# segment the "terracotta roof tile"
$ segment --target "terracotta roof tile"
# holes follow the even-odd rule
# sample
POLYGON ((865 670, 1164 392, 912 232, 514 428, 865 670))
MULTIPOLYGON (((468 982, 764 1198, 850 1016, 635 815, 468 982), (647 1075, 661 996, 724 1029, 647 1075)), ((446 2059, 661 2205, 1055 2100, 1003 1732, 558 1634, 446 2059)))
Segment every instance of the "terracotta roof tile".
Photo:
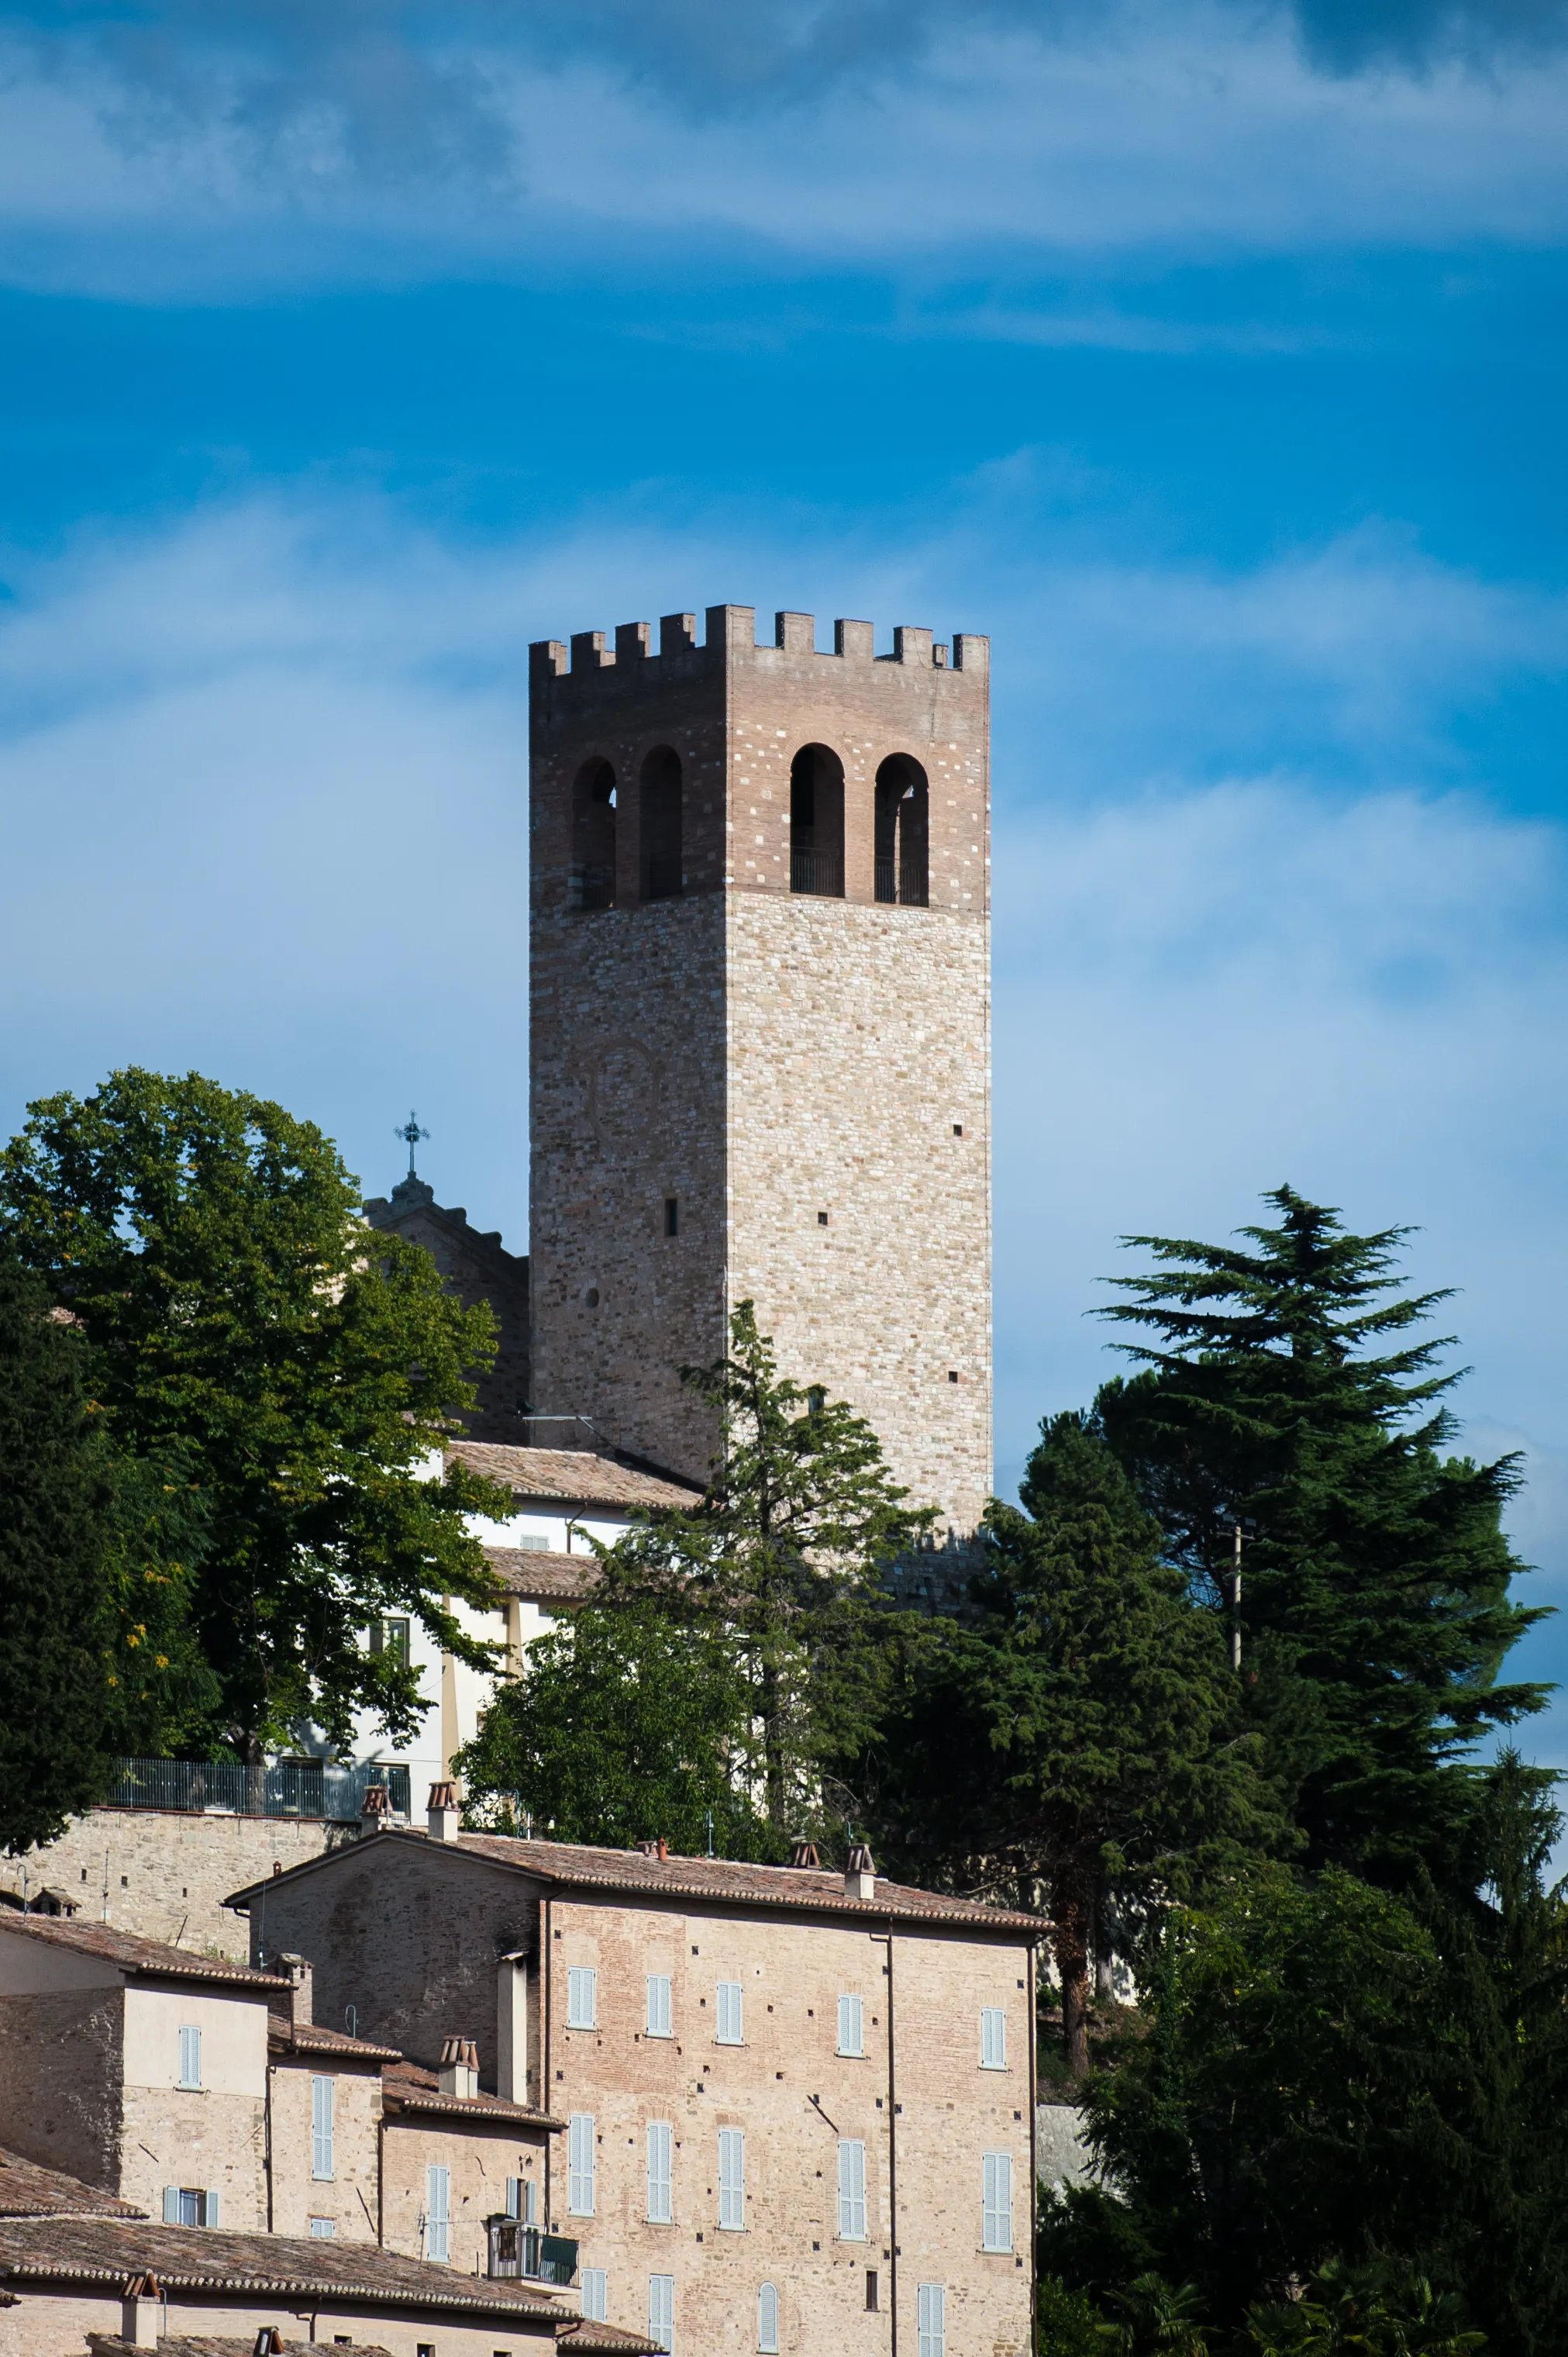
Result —
POLYGON ((0 2218, 96 2215, 133 2220, 145 2217, 146 2213, 113 2194, 86 2185, 73 2177, 33 2162, 10 2150, 0 2147, 0 2218))
POLYGON ((486 1546, 486 1558, 508 1594, 523 1600, 552 1603, 582 1601, 599 1577, 595 1558, 544 1550, 486 1546))
POLYGON ((55 2281, 110 2285, 118 2292, 129 2275, 151 2273, 165 2290, 219 2291, 310 2301, 349 2296, 394 2309, 436 2309, 489 2317, 560 2318, 560 2306, 538 2287, 474 2276, 380 2249, 375 2244, 124 2222, 99 2217, 0 2222, 0 2276, 10 2286, 55 2281))
POLYGON ((368 2062, 402 2061, 401 2049, 360 2040, 332 2029, 307 2023, 290 2023, 274 2016, 269 2024, 269 2044, 283 2050, 291 2050, 306 2055, 331 2054, 347 2060, 360 2059, 368 2062))
POLYGON ((388 2106, 403 2113, 459 2118, 478 2125, 516 2123, 551 2130, 564 2128, 567 2123, 538 2111, 484 2093, 466 2098, 442 2093, 436 2073, 401 2059, 382 2071, 383 2097, 388 2106))
POLYGON ((515 1496, 575 1504, 598 1504, 615 1508, 660 1507, 692 1508, 703 1494, 700 1488, 669 1475, 661 1476, 623 1464, 613 1457, 591 1451, 569 1451, 460 1440, 447 1445, 446 1458, 458 1460, 481 1476, 510 1488, 515 1496))
POLYGON ((595 2357, 651 2357, 661 2346, 650 2339, 606 2323, 585 2319, 564 2319, 556 2328, 557 2346, 576 2352, 593 2352, 595 2357))
POLYGON ((463 1834, 457 1848, 556 1882, 650 1895, 842 1913, 870 1920, 896 1917, 974 1927, 1019 1930, 1037 1936, 1046 1928, 1043 1918, 877 1878, 873 1900, 848 1897, 842 1873, 671 1855, 662 1862, 641 1852, 496 1835, 463 1834))
POLYGON ((11 1914, 0 1914, 0 1938, 29 1938, 96 1957, 134 1976, 175 1977, 217 1983, 263 1992, 288 1989, 288 1982, 220 1958, 209 1957, 88 1920, 11 1914))
MULTIPOLYGON (((253 2357, 256 2337, 254 2333, 242 2338, 180 2335, 157 2339, 155 2357, 253 2357)), ((90 2331, 85 2337, 91 2357, 132 2357, 133 2346, 119 2336, 90 2331)), ((313 2345, 298 2337, 299 2328, 292 2318, 278 2325, 279 2334, 288 2357, 306 2357, 313 2345)), ((333 2357, 390 2357, 386 2350, 376 2344, 338 2344, 333 2357)))

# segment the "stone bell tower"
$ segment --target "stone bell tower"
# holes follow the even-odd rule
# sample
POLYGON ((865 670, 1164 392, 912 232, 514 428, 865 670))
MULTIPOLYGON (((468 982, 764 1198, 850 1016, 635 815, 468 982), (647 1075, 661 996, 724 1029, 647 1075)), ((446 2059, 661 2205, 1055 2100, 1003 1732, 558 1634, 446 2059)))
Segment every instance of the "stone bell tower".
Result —
POLYGON ((773 645, 757 644, 753 608, 709 608, 701 645, 693 615, 664 617, 655 654, 646 623, 584 634, 532 647, 531 967, 532 1403, 540 1415, 585 1415, 607 1441, 701 1480, 716 1437, 675 1371, 722 1353, 730 1308, 750 1297, 786 1374, 846 1399, 876 1428, 896 1477, 959 1532, 972 1530, 992 1486, 990 1240, 988 640, 903 628, 879 658, 869 622, 837 621, 832 653, 817 652, 811 616, 779 614, 773 645))

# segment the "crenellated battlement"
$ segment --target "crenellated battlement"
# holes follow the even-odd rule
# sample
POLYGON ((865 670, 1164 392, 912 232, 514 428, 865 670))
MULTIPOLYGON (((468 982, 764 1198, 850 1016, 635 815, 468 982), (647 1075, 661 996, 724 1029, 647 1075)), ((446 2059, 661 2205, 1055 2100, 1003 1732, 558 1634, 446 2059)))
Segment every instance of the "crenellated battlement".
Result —
POLYGON ((531 680, 540 683, 593 674, 597 681, 610 669, 635 670, 646 679, 646 667, 677 664, 684 676, 699 666, 752 661, 766 666, 777 661, 852 664, 865 662, 985 675, 989 667, 989 638, 971 633, 956 633, 950 643, 937 640, 929 627, 899 626, 894 629, 892 651, 876 655, 874 623, 859 619, 835 619, 832 651, 816 648, 814 615, 785 610, 777 611, 772 643, 757 640, 755 608, 724 604, 705 609, 703 640, 698 643, 694 612, 661 616, 657 653, 652 649, 652 625, 641 621, 617 626, 612 648, 604 630, 574 633, 568 642, 549 640, 531 644, 531 680))

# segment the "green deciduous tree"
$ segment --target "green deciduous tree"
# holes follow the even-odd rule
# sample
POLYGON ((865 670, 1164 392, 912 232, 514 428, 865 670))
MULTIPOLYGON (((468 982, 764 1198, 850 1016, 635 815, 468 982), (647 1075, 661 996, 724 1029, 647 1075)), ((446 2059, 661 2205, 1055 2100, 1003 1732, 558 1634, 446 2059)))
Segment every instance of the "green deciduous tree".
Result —
POLYGON ((1240 1735, 1237 1695, 1218 1624, 1189 1605, 1183 1577, 1162 1561, 1158 1527, 1142 1509, 1093 1420, 1068 1413, 1047 1423, 1023 1483, 1024 1512, 993 1504, 969 1625, 937 1624, 909 1652, 880 1737, 878 1835, 891 1861, 947 1884, 1033 1905, 1043 1892, 1051 1919, 1069 2071, 1087 2070, 1090 1958, 1097 1910, 1107 1893, 1160 1895, 1280 1839, 1285 1831, 1255 1770, 1256 1742, 1240 1735))
POLYGON ((1234 1527, 1244 1534, 1242 1627, 1248 1708, 1307 1838, 1309 1860, 1402 1878, 1421 1865, 1440 1876, 1464 1847, 1463 1824, 1474 1792, 1462 1758, 1483 1734, 1540 1706, 1541 1687, 1498 1682, 1507 1651, 1539 1615, 1509 1600, 1509 1580, 1520 1569, 1500 1529, 1500 1512, 1518 1478, 1511 1458, 1481 1467, 1444 1453, 1453 1425, 1443 1396, 1456 1377, 1433 1369, 1442 1340, 1409 1339, 1444 1295, 1397 1297, 1393 1270, 1404 1230, 1350 1235, 1335 1214, 1283 1187, 1268 1196, 1279 1223, 1246 1229, 1236 1246, 1144 1236, 1126 1240, 1155 1256, 1152 1274, 1115 1280, 1128 1297, 1103 1314, 1141 1328, 1152 1339, 1129 1347, 1144 1372, 1104 1387, 1096 1405, 1110 1440, 1164 1531, 1167 1553, 1219 1616, 1228 1616, 1234 1527))
POLYGON ((822 1766, 865 1741, 875 1705, 883 1584, 890 1563, 930 1527, 932 1512, 911 1508, 887 1472, 875 1435, 847 1405, 779 1375, 770 1340, 757 1331, 753 1304, 745 1302, 732 1314, 729 1353, 708 1368, 682 1368, 682 1378, 714 1409, 722 1437, 705 1494, 696 1509, 652 1514, 601 1556, 606 1600, 640 1597, 671 1618, 719 1631, 752 1695, 764 1812, 776 1841, 821 1818, 822 1766))
POLYGON ((12 1851, 55 1837, 68 1815, 100 1797, 108 1770, 108 1655, 113 1631, 104 1589, 104 1562, 112 1543, 113 1492, 102 1437, 84 1390, 84 1351, 80 1336, 51 1318, 48 1289, 0 1245, 0 1846, 12 1851))
POLYGON ((711 1839, 718 1856, 765 1858, 778 1848, 751 1801, 756 1769, 752 1685, 721 1631, 670 1619, 654 1606, 625 1600, 611 1608, 580 1607, 563 1626, 530 1645, 519 1676, 502 1686, 484 1715, 478 1738, 458 1756, 471 1803, 485 1818, 527 1819, 556 1838, 623 1847, 662 1835, 682 1853, 700 1854, 711 1839))
POLYGON ((493 1592, 481 1549, 464 1525, 466 1511, 508 1512, 510 1501, 462 1469, 424 1470, 493 1346, 492 1320, 447 1298, 429 1255, 392 1235, 369 1236, 358 1219, 358 1190, 330 1141, 276 1105, 191 1074, 180 1080, 127 1069, 83 1101, 65 1094, 32 1105, 27 1126, 0 1157, 0 1231, 79 1321, 93 1392, 119 1452, 195 1487, 202 1544, 189 1581, 190 1626, 220 1694, 216 1724, 249 1760, 307 1716, 343 1741, 358 1707, 371 1708, 393 1734, 408 1734, 420 1719, 416 1674, 389 1652, 372 1653, 361 1643, 367 1620, 384 1613, 413 1614, 443 1648, 478 1666, 490 1657, 448 1609, 450 1598, 482 1605, 493 1592))

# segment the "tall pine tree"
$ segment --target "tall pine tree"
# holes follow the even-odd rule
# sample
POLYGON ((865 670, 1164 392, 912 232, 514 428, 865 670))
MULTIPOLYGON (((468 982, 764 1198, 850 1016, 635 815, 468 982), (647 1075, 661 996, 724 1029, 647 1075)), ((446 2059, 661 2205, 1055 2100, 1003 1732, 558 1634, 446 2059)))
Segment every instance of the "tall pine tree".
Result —
POLYGON ((107 1780, 110 1619, 105 1608, 103 1564, 111 1541, 112 1488, 104 1448, 83 1384, 83 1351, 79 1335, 51 1316, 48 1289, 0 1245, 0 1848, 17 1850, 55 1837, 68 1815, 91 1803, 107 1780))
POLYGON ((1229 1617, 1235 1530, 1241 1531, 1243 1694, 1308 1843, 1307 1859, 1402 1880, 1424 1865, 1441 1878, 1461 1853, 1477 1786, 1464 1758, 1481 1736, 1541 1706, 1542 1688, 1498 1678, 1506 1653, 1539 1614, 1510 1600, 1509 1582, 1520 1570, 1499 1523, 1518 1475, 1512 1458, 1481 1466, 1446 1453, 1455 1426, 1443 1397, 1457 1377, 1434 1367, 1448 1340, 1412 1337, 1444 1294, 1399 1297, 1393 1271, 1405 1230, 1348 1234, 1335 1213, 1283 1187, 1269 1195, 1279 1223, 1248 1228, 1234 1246, 1139 1235, 1125 1241, 1155 1254, 1153 1273, 1114 1280, 1128 1297, 1103 1313, 1151 1337, 1129 1347, 1144 1372, 1103 1387, 1096 1405, 1110 1441, 1164 1530, 1166 1554, 1219 1616, 1229 1617))

